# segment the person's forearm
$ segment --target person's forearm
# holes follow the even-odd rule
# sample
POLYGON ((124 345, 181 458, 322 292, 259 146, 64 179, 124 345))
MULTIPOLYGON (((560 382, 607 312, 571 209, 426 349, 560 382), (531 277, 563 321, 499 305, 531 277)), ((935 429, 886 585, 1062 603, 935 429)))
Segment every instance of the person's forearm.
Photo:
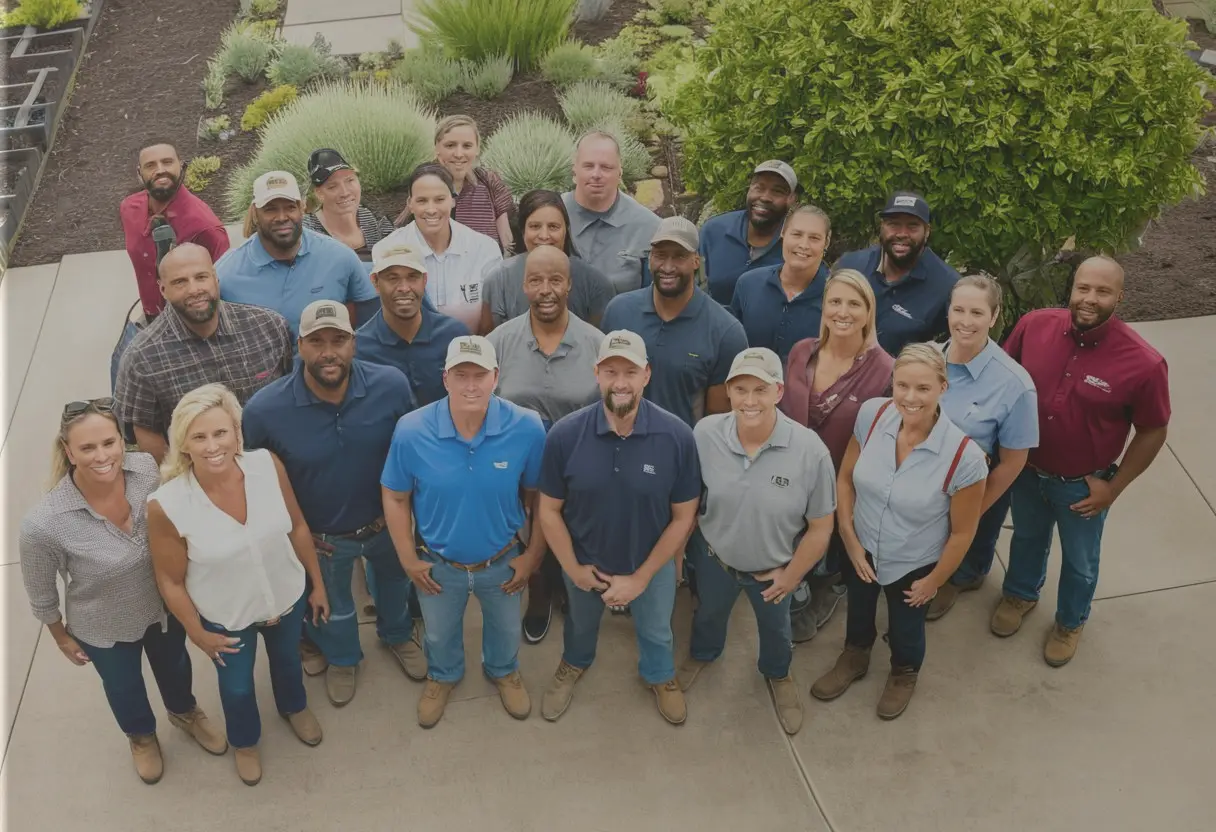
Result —
POLYGON ((1007 490, 1020 474, 1025 465, 1025 460, 1015 461, 1002 460, 996 467, 991 470, 986 480, 984 500, 981 507, 981 514, 987 512, 1007 490))
POLYGON ((957 570, 961 564, 974 538, 975 527, 952 532, 949 536, 939 559, 929 576, 939 585, 944 585, 957 570))
POLYGON ((62 619, 45 624, 48 630, 57 644, 61 644, 72 637, 68 631, 62 619))
POLYGON ((538 508, 539 526, 548 547, 554 554, 564 571, 569 573, 579 565, 573 549, 573 542, 563 518, 560 509, 548 509, 542 503, 538 508))
POLYGON ((324 586, 315 542, 307 525, 302 523, 297 527, 293 529, 289 536, 294 550, 298 559, 303 566, 314 587, 324 586))
POLYGON ((411 508, 408 497, 402 499, 386 495, 383 500, 385 521, 393 544, 403 568, 415 566, 419 561, 415 541, 411 508))
POLYGON ((1131 483, 1151 465, 1165 443, 1167 436, 1167 427, 1143 431, 1136 431, 1124 455, 1117 472, 1111 480, 1111 486, 1117 496, 1123 492, 1131 483))
POLYGON ((687 521, 673 518, 663 532, 648 556, 635 573, 649 582, 664 565, 684 550, 695 525, 695 515, 687 521))
POLYGON ((504 256, 510 256, 513 252, 513 240, 509 217, 505 212, 496 218, 496 229, 498 232, 504 256))
POLYGON ((825 518, 827 522, 812 521, 795 551, 791 560, 787 565, 786 569, 800 578, 810 572, 823 557, 829 544, 833 529, 832 515, 825 518))
POLYGON ((523 554, 539 559, 546 552, 546 542, 543 527, 538 518, 539 506, 539 499, 538 492, 533 492, 528 496, 527 513, 525 523, 525 528, 527 535, 527 543, 523 554))
POLYGON ((168 451, 168 444, 164 436, 156 432, 136 425, 134 431, 137 447, 141 451, 152 455, 158 464, 162 463, 168 451))

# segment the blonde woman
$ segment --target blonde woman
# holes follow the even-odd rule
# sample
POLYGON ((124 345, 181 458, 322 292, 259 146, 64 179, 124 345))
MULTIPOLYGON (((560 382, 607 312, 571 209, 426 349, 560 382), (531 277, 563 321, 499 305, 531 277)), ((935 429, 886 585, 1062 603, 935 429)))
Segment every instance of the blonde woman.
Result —
POLYGON ((309 157, 307 167, 312 187, 311 201, 317 205, 316 209, 302 218, 304 228, 333 238, 352 249, 367 266, 370 274, 373 246, 395 229, 387 217, 376 214, 361 204, 362 191, 358 171, 335 149, 323 148, 314 151, 309 157))
POLYGON ((166 612, 155 582, 148 542, 144 500, 160 483, 155 460, 147 453, 126 453, 112 398, 70 402, 64 407, 52 453, 52 488, 22 521, 19 543, 22 573, 33 613, 44 624, 64 656, 78 667, 91 663, 100 676, 110 708, 122 731, 128 735, 137 775, 148 784, 158 783, 163 774, 163 760, 156 733, 156 721, 144 683, 142 656, 146 654, 171 723, 189 733, 208 753, 223 754, 228 746, 197 704, 192 692, 192 671, 181 624, 166 612), (62 612, 57 578, 62 574, 66 588, 66 617, 62 612))
POLYGON ((307 598, 314 622, 328 619, 329 607, 313 541, 281 462, 268 450, 242 451, 241 410, 234 395, 221 385, 211 384, 192 391, 179 402, 172 415, 169 450, 162 466, 163 485, 148 497, 148 529, 157 582, 169 608, 182 623, 188 636, 216 665, 229 742, 235 749, 237 774, 249 786, 262 778, 257 746, 262 731, 252 677, 259 633, 266 647, 276 707, 300 740, 313 747, 322 741, 321 727, 307 706, 298 642, 305 610, 305 575, 313 587, 307 598))
POLYGON ((980 515, 988 469, 985 453, 943 413, 939 403, 947 387, 947 367, 940 350, 929 344, 910 344, 903 349, 894 365, 893 398, 872 398, 860 408, 838 477, 837 523, 849 558, 844 570, 849 594, 845 647, 835 666, 812 686, 811 694, 822 700, 835 699, 868 671, 871 648, 877 637, 875 618, 880 594, 886 595, 892 667, 876 710, 880 717, 889 720, 900 716, 911 700, 925 653, 925 618, 929 602, 960 564, 974 536, 980 515))

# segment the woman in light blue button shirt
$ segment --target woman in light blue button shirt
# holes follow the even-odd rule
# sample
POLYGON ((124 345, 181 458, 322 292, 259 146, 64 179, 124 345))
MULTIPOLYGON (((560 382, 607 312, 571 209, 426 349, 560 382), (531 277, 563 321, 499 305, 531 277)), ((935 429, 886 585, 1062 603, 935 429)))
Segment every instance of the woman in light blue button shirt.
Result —
POLYGON ((868 671, 871 648, 877 637, 875 618, 880 594, 886 594, 892 667, 876 711, 882 719, 898 718, 912 697, 925 651, 925 615, 929 601, 957 568, 975 535, 988 471, 984 452, 943 413, 939 403, 947 388, 947 366, 940 350, 928 343, 905 346, 894 364, 893 399, 871 399, 861 406, 839 474, 837 522, 849 558, 843 569, 849 599, 845 647, 835 666, 812 686, 811 693, 821 700, 833 700, 868 671))
POLYGON ((1002 292, 998 282, 985 275, 973 275, 962 278, 954 287, 948 312, 950 338, 943 347, 947 365, 948 387, 940 402, 944 413, 988 455, 990 466, 978 529, 961 565, 930 604, 926 619, 935 621, 951 609, 961 592, 979 589, 991 568, 997 540, 1010 505, 1010 486, 1025 466, 1029 450, 1038 445, 1038 417, 1036 388, 1029 374, 988 335, 1000 312, 1002 292))

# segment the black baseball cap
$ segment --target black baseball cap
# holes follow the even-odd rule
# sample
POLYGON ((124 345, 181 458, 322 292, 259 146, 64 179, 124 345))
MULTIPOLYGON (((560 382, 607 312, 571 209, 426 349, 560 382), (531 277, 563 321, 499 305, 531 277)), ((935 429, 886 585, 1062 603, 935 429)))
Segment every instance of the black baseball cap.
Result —
POLYGON ((927 224, 931 224, 931 214, 929 205, 922 196, 914 192, 906 191, 897 191, 890 197, 881 213, 884 217, 893 215, 904 214, 915 216, 927 224))
POLYGON ((333 149, 326 148, 315 150, 309 157, 307 166, 310 179, 314 186, 321 186, 334 173, 341 170, 355 170, 343 157, 339 152, 333 149))

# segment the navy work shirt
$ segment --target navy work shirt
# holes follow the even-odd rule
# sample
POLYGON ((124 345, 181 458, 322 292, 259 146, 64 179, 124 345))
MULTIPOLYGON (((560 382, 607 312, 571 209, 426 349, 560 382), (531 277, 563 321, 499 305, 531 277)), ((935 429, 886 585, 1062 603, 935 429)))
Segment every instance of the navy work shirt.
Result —
POLYGON ((592 565, 611 575, 633 574, 648 557, 672 518, 671 505, 691 501, 701 495, 701 474, 693 431, 681 420, 648 401, 641 400, 631 435, 622 438, 610 428, 602 402, 593 403, 557 421, 546 437, 539 488, 547 496, 564 501, 562 512, 578 563, 592 565))
POLYGON ((725 307, 731 303, 737 281, 743 273, 753 269, 772 266, 780 266, 783 262, 783 254, 781 236, 778 232, 769 243, 753 255, 748 239, 749 220, 746 209, 715 216, 706 221, 700 231, 699 253, 702 260, 710 296, 725 307))
POLYGON ((805 290, 793 299, 788 298, 779 277, 782 264, 748 271, 739 277, 730 306, 731 312, 743 324, 749 348, 763 347, 773 350, 784 364, 794 344, 804 339, 819 336, 824 289, 830 274, 827 266, 821 263, 815 277, 805 290))
POLYGON ((447 392, 443 385, 443 367, 448 346, 453 339, 471 334, 466 326, 455 319, 434 311, 427 302, 422 304, 419 313, 423 316, 421 325, 412 342, 403 341, 385 322, 382 309, 356 332, 356 349, 358 358, 372 363, 394 367, 405 373, 419 406, 429 404, 446 396, 447 392))
POLYGON ((355 360, 351 363, 347 394, 339 407, 319 399, 306 386, 303 363, 298 361, 292 373, 269 384, 250 399, 243 411, 242 424, 245 446, 250 449, 266 448, 281 458, 310 531, 327 534, 349 534, 383 515, 380 486, 381 473, 398 419, 415 408, 414 398, 404 374, 398 369, 355 360))
POLYGON ((881 347, 895 358, 906 344, 931 341, 948 331, 947 317, 951 292, 960 275, 928 247, 922 251, 910 273, 896 283, 888 283, 879 269, 882 261, 881 245, 875 245, 866 249, 847 253, 840 258, 834 270, 848 268, 857 270, 868 277, 876 297, 877 338, 881 347))

